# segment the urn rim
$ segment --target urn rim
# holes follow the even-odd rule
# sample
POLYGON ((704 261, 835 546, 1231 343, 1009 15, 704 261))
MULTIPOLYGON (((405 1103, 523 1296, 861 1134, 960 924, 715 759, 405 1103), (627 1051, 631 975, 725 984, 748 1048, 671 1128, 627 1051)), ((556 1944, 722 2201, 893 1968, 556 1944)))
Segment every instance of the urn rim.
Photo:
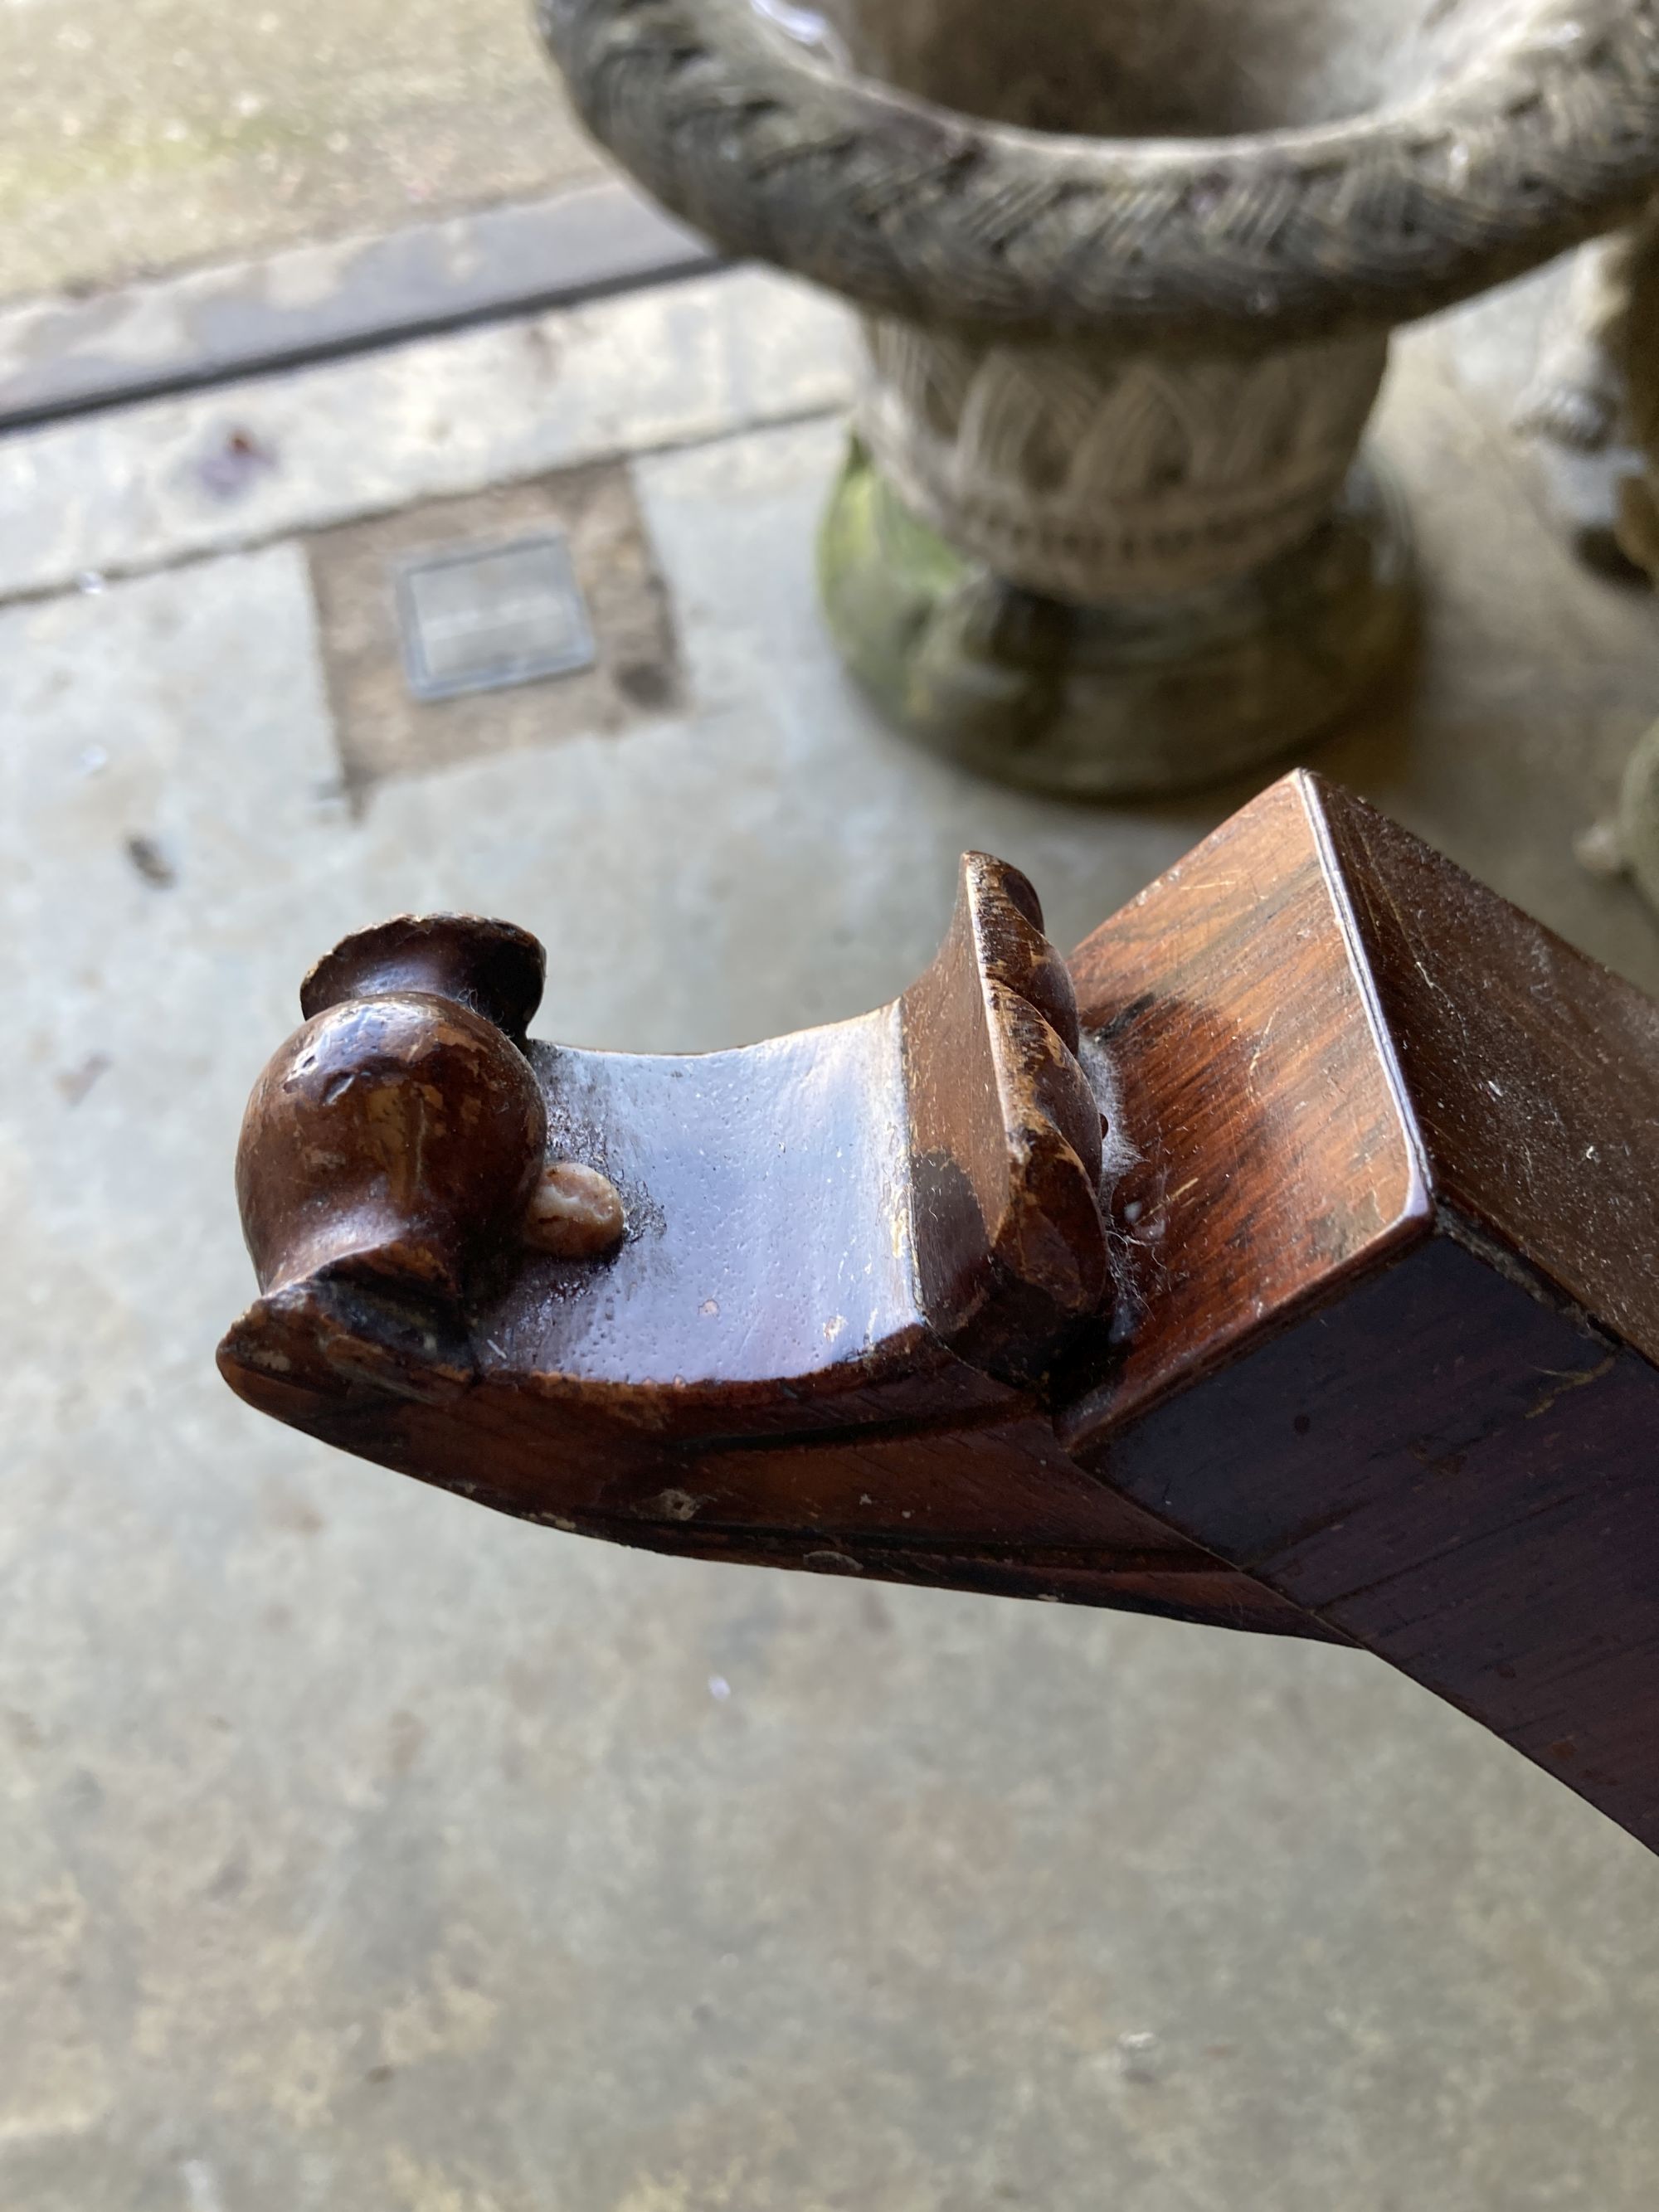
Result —
POLYGON ((1632 211, 1659 183, 1659 0, 1528 0, 1502 37, 1429 90, 1346 120, 1206 138, 1094 138, 991 122, 831 67, 762 21, 747 0, 538 0, 539 23, 590 128, 656 198, 732 253, 773 261, 875 309, 928 321, 1066 335, 1164 325, 1211 336, 1399 323, 1526 270, 1632 211))

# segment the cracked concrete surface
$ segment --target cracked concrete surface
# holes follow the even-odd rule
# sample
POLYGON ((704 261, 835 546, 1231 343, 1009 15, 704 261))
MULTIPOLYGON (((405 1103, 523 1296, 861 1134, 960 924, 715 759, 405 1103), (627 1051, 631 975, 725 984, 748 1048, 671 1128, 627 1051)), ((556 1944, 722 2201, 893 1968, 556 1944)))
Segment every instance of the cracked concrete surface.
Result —
MULTIPOLYGON (((43 2212, 1647 2212, 1659 2154, 1659 1864, 1545 1776, 1362 1655, 1070 1611, 626 1555, 503 1521, 261 1423, 218 1383, 211 1346, 251 1289, 229 1184, 235 1126, 252 1073, 294 1022, 300 974, 340 931, 401 907, 483 906, 537 929, 552 956, 540 1035, 645 1049, 709 1048, 863 1009, 902 987, 931 954, 968 844, 1025 867, 1069 940, 1180 854, 1243 790, 1158 809, 1079 812, 977 784, 888 736, 841 682, 812 606, 810 532, 842 438, 834 319, 789 285, 744 273, 33 434, 4 446, 11 605, 0 609, 0 884, 12 950, 11 1048, 0 1069, 8 1414, 0 1515, 0 2205, 43 2212), (628 464, 680 639, 686 698, 670 714, 382 781, 355 816, 341 795, 305 534, 632 447, 628 464), (275 458, 221 501, 191 469, 237 426, 275 458)), ((1650 601, 1579 573, 1550 540, 1500 424, 1522 295, 1404 344, 1382 429, 1413 496, 1431 590, 1420 671, 1316 757, 1595 953, 1659 985, 1659 933, 1629 893, 1579 872, 1569 848, 1659 701, 1659 617, 1650 601)))

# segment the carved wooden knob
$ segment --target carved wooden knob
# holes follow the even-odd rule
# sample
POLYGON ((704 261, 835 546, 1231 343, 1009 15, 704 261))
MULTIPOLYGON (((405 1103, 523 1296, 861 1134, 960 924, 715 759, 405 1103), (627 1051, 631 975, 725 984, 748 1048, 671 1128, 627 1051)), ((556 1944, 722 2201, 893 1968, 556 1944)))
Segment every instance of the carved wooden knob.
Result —
POLYGON ((301 990, 305 1024, 273 1057, 255 1085, 245 1117, 236 1170, 243 1227, 263 1292, 319 1276, 422 1287, 453 1300, 491 1254, 516 1247, 526 1209, 542 1171, 547 1133, 543 1094, 520 1044, 541 994, 545 957, 537 939, 507 923, 471 916, 403 917, 346 938, 313 968, 301 990))

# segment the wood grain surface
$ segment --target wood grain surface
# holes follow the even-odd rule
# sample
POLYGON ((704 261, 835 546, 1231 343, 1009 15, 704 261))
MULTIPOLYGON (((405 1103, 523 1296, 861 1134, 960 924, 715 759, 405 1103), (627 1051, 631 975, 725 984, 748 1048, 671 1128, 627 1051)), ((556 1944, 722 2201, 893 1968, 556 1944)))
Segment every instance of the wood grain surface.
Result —
POLYGON ((1115 1068, 1122 1102, 1122 1158, 1109 1205, 1122 1280, 1134 1314, 1122 1358, 1105 1382, 1068 1407, 1062 1433, 1085 1453, 1096 1423, 1121 1420, 1205 1371, 1429 1232, 1432 1215, 1420 1142, 1326 835, 1320 793, 1310 778, 1291 775, 1270 788, 1085 942, 1071 957, 1082 1022, 1115 1068))
POLYGON ((1659 1009, 1352 797, 1301 775, 1279 785, 1081 948, 1073 963, 1084 1016, 1117 1038, 1143 1149, 1117 1198, 1144 1207, 1123 1249, 1146 1304, 1121 1369, 1060 1413, 1061 1439, 1116 1491, 1479 1719, 1659 1848, 1659 1377, 1648 1356, 1659 1340, 1659 1009), (1366 1017, 1340 1016, 1352 990, 1366 1017))

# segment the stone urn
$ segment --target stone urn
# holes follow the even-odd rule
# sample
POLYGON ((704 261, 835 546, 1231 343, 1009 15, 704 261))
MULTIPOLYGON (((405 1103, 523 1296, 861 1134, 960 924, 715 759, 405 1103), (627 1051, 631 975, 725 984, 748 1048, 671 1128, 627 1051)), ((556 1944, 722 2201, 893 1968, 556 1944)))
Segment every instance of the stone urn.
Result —
POLYGON ((732 253, 769 260, 842 293, 860 313, 866 365, 852 447, 823 525, 820 577, 830 627, 848 664, 904 730, 995 776, 1043 789, 1102 797, 1176 791, 1297 746, 1367 695, 1410 629, 1409 539, 1398 495, 1363 444, 1395 325, 1522 270, 1630 215, 1659 173, 1659 11, 1650 0, 541 0, 543 28, 588 126, 656 198, 732 253))

